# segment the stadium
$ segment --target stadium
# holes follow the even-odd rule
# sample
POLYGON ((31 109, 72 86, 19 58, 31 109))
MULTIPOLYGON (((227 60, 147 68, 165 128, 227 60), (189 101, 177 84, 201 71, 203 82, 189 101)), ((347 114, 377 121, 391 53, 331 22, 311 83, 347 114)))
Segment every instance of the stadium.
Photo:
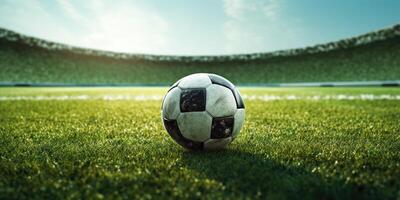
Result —
MULTIPOLYGON (((394 23, 337 40, 281 50, 243 53, 199 54, 190 55, 176 54, 122 52, 53 40, 27 31, 16 30, 2 19, 0 25, 0 54, 0 199, 300 199, 400 199, 400 24, 394 23), (183 95, 191 89, 210 93, 210 84, 233 93, 234 112, 229 113, 230 118, 237 117, 236 110, 241 110, 239 117, 244 122, 240 132, 233 122, 220 118, 230 109, 212 110, 215 103, 202 102, 185 107, 183 100, 174 100, 181 104, 179 112, 207 112, 214 118, 206 119, 213 121, 211 137, 221 138, 226 137, 214 132, 214 121, 221 120, 232 128, 228 134, 231 143, 224 149, 205 151, 207 143, 187 144, 182 127, 199 125, 202 119, 179 123, 181 141, 170 133, 179 130, 177 122, 168 121, 162 113, 168 103, 168 93, 178 88, 183 95), (206 72, 210 83, 202 88, 201 81, 194 81, 194 86, 184 88, 184 76, 206 72)), ((7 6, 0 6, 0 11, 9 16, 10 23, 17 14, 7 14, 7 6)), ((217 97, 205 97, 205 92, 201 98, 210 101, 217 97)), ((400 16, 395 14, 397 23, 400 16)), ((13 3, 7 2, 11 9, 13 3)), ((77 12, 79 6, 74 4, 77 12)))

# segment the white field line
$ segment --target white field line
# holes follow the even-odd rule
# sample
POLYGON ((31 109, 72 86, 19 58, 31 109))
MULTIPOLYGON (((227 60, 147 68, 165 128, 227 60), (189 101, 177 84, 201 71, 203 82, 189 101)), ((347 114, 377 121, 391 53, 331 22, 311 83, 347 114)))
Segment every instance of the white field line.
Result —
POLYGON ((142 101, 157 100, 161 100, 163 97, 159 95, 103 95, 99 96, 85 95, 64 95, 60 96, 0 96, 0 101, 9 101, 28 100, 39 101, 54 100, 58 101, 73 100, 99 100, 110 101, 123 100, 142 101))
POLYGON ((386 94, 378 95, 370 94, 348 95, 342 94, 339 94, 335 95, 316 95, 308 96, 286 95, 279 96, 275 95, 243 95, 243 98, 247 100, 258 100, 266 101, 287 100, 400 100, 400 95, 394 95, 386 94))
MULTIPOLYGON (((36 101, 47 101, 54 100, 58 101, 75 100, 93 100, 116 101, 120 100, 135 101, 155 101, 162 100, 163 96, 159 95, 63 95, 59 96, 0 96, 0 101, 19 101, 23 100, 36 101)), ((384 94, 379 95, 369 94, 350 95, 340 94, 335 95, 314 95, 310 96, 290 95, 242 95, 243 99, 251 101, 254 100, 269 101, 292 100, 312 100, 316 101, 321 100, 400 100, 400 95, 384 94)))

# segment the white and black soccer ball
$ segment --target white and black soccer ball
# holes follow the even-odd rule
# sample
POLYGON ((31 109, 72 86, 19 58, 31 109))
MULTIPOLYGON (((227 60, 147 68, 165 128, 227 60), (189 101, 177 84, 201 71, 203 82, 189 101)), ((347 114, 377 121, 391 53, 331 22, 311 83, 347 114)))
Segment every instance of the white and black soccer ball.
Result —
POLYGON ((226 147, 231 141, 237 137, 244 122, 245 114, 245 109, 243 101, 237 89, 231 82, 224 78, 214 74, 199 73, 187 76, 174 83, 164 98, 162 106, 162 117, 164 126, 169 134, 177 143, 186 148, 191 150, 208 149, 217 149, 226 147))

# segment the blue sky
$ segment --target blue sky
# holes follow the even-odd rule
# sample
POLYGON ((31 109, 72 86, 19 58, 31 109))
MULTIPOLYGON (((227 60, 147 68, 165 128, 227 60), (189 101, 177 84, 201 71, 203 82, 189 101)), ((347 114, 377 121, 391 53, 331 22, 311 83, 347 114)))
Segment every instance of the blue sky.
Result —
POLYGON ((200 0, 85 0, 2 0, 0 7, 0 27, 6 28, 37 37, 78 46, 121 52, 158 54, 193 55, 205 55, 264 52, 314 45, 353 36, 400 23, 400 1, 396 0, 200 0))

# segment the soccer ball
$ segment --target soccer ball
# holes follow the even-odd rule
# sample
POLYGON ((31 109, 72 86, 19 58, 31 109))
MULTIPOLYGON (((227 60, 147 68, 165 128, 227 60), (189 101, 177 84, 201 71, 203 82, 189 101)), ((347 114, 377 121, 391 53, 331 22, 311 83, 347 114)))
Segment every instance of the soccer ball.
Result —
POLYGON ((177 143, 186 148, 191 150, 210 149, 219 149, 225 147, 238 136, 240 130, 244 122, 245 114, 244 104, 239 92, 231 82, 224 78, 214 74, 199 73, 187 76, 179 80, 173 84, 163 99, 162 108, 162 117, 164 126, 168 133, 177 143))

